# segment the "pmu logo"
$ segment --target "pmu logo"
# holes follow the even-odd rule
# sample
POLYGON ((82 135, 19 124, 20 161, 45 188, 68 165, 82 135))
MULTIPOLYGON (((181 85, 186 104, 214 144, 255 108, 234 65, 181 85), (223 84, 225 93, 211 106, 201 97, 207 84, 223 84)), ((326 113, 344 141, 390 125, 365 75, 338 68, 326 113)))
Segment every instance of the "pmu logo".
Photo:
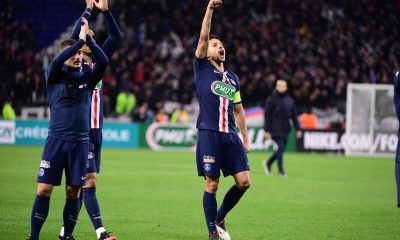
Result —
POLYGON ((236 91, 235 87, 229 84, 224 83, 220 81, 214 81, 211 85, 211 89, 213 93, 219 96, 221 96, 230 100, 234 100, 233 99, 234 94, 236 91))
POLYGON ((146 134, 146 139, 149 146, 154 150, 194 150, 197 140, 197 136, 195 127, 191 125, 187 124, 165 124, 153 123, 148 127, 146 134))

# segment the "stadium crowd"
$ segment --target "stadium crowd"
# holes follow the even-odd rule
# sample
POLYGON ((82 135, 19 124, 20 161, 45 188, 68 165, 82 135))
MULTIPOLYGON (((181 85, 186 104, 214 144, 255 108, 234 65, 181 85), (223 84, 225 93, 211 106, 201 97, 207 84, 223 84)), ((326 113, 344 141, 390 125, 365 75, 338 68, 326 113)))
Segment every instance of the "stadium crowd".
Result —
MULTIPOLYGON (((321 109, 337 108, 344 113, 347 82, 366 83, 390 83, 400 59, 400 46, 396 40, 399 35, 400 20, 397 13, 400 8, 400 1, 390 0, 384 2, 364 0, 351 1, 345 0, 318 1, 306 0, 254 0, 252 1, 226 1, 213 21, 212 32, 220 36, 224 43, 227 53, 226 67, 237 73, 240 77, 243 103, 245 107, 262 106, 273 89, 273 85, 278 78, 283 78, 289 81, 291 93, 296 100, 301 113, 311 106, 321 109)), ((113 12, 123 33, 123 40, 113 58, 104 78, 105 108, 106 117, 114 113, 118 94, 122 92, 135 95, 136 104, 134 111, 137 115, 149 109, 156 113, 166 100, 189 104, 195 99, 192 64, 202 17, 207 1, 161 0, 116 0, 111 2, 113 12)), ((28 22, 16 22, 14 18, 15 9, 12 1, 7 1, 7 6, 1 9, 0 58, 0 72, 1 82, 0 96, 1 106, 7 100, 11 100, 18 113, 21 106, 46 106, 46 95, 43 72, 54 52, 49 49, 35 49, 35 34, 31 29, 28 22)), ((97 41, 102 42, 107 36, 106 28, 97 23, 95 29, 97 41)), ((95 14, 90 21, 101 21, 101 15, 95 14)))

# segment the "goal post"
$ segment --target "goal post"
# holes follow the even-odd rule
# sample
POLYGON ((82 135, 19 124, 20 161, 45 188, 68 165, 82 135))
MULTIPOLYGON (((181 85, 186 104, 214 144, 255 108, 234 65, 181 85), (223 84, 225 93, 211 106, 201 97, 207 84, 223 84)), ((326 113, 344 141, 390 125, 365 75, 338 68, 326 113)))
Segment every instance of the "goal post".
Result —
POLYGON ((346 118, 346 133, 342 143, 344 147, 346 156, 385 156, 392 157, 396 152, 398 132, 398 122, 393 102, 393 96, 394 94, 393 85, 381 84, 363 84, 349 83, 347 87, 346 118))

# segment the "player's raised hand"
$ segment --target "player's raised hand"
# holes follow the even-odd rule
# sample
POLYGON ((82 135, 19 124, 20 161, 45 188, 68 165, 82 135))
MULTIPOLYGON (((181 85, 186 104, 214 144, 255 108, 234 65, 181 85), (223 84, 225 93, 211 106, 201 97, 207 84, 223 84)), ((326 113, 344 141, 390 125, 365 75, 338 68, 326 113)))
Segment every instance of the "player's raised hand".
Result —
POLYGON ((89 32, 89 30, 88 21, 84 18, 81 19, 82 24, 81 29, 79 34, 79 38, 86 42, 86 36, 89 32))
POLYGON ((85 0, 86 2, 86 8, 94 9, 93 8, 93 1, 95 0, 85 0))
POLYGON ((98 2, 95 0, 93 0, 93 3, 99 10, 103 11, 107 11, 108 9, 108 0, 98 0, 98 2))
POLYGON ((210 0, 209 4, 208 5, 209 8, 213 9, 222 5, 223 4, 222 0, 210 0))

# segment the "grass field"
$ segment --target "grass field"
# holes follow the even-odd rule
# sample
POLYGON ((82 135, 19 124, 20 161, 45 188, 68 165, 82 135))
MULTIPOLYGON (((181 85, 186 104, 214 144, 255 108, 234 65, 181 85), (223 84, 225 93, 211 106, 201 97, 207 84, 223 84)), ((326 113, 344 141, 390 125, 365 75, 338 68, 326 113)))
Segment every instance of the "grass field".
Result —
MULTIPOLYGON (((251 153, 249 157, 252 169, 252 186, 237 206, 227 217, 227 226, 233 240, 261 239, 400 239, 400 209, 396 208, 396 197, 394 177, 394 159, 364 158, 346 158, 342 156, 311 154, 285 154, 285 164, 288 178, 284 179, 277 176, 265 177, 260 163, 268 153, 251 153)), ((99 178, 98 195, 105 227, 121 239, 207 239, 207 232, 202 207, 203 180, 196 176, 194 153, 165 152, 161 153, 148 150, 135 150, 105 149, 103 153, 102 172, 99 178)), ((36 175, 42 147, 0 146, 0 187, 1 191, 0 204, 0 239, 23 239, 28 235, 30 226, 30 213, 36 190, 36 175)), ((41 239, 56 239, 62 223, 62 211, 65 198, 63 187, 57 187, 52 195, 49 215, 42 231, 41 239)), ((82 209, 74 235, 78 239, 96 239, 91 223, 87 215, 86 210, 82 209)), ((221 179, 217 200, 221 202, 223 195, 233 182, 232 178, 221 179)))

